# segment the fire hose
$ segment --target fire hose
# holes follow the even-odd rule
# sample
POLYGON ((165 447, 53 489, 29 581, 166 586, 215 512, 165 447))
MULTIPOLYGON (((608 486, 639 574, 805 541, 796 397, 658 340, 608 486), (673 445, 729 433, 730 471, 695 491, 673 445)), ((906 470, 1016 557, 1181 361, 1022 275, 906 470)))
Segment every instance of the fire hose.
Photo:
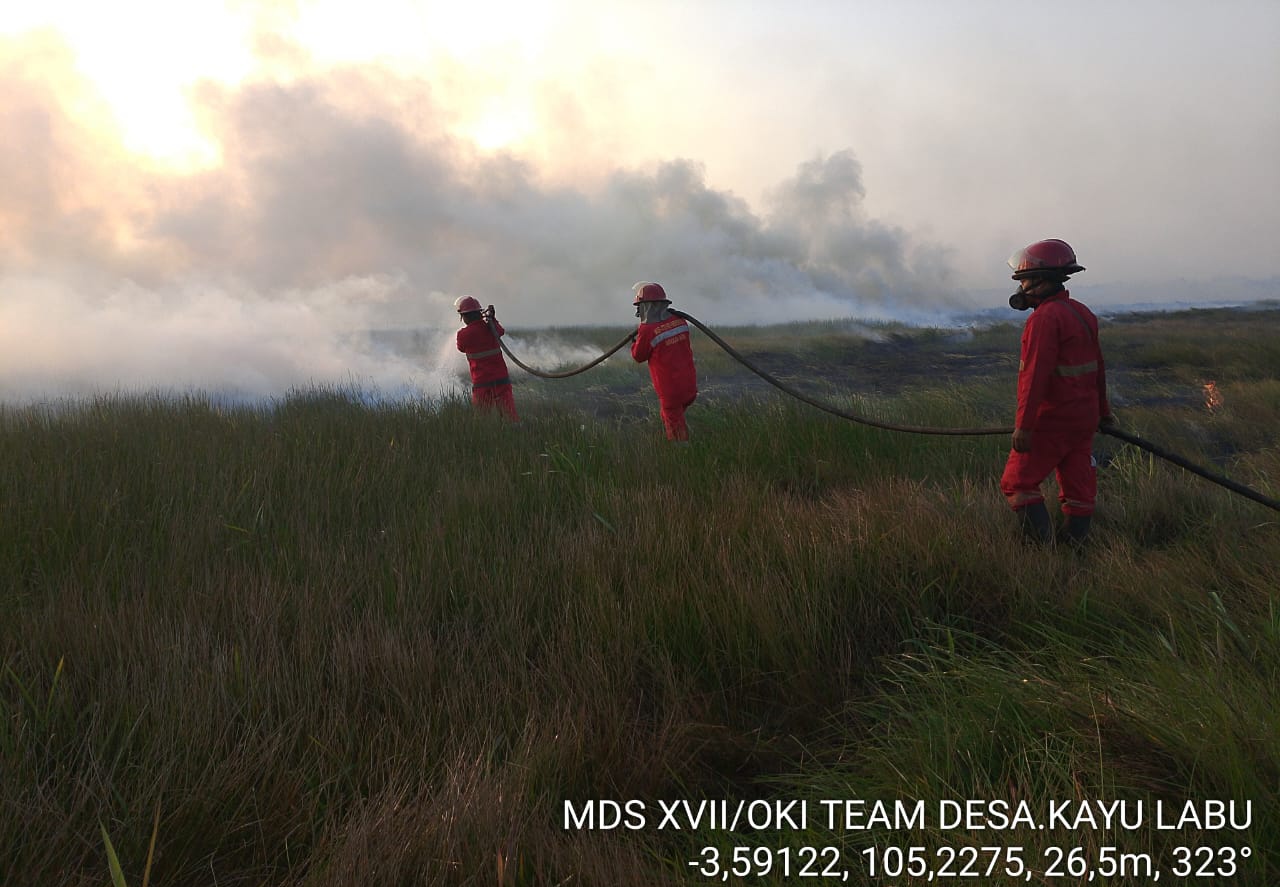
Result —
POLYGON ((559 379, 568 378, 587 371, 605 360, 633 340, 637 332, 632 331, 615 345, 597 358, 582 366, 568 371, 556 372, 541 371, 527 365, 518 359, 509 349, 502 337, 498 335, 493 325, 493 318, 491 314, 487 318, 488 326, 502 350, 518 367, 534 376, 547 379, 559 379))
MULTIPOLYGON (((669 309, 670 313, 683 319, 697 328, 736 361, 765 381, 792 397, 829 414, 857 423, 890 431, 929 435, 978 436, 1012 434, 1012 426, 961 428, 948 428, 908 425, 880 421, 840 409, 830 404, 812 398, 783 382, 754 364, 695 317, 675 309, 669 309)), ((1099 427, 1099 432, 1128 443, 1266 507, 1280 512, 1280 502, 1253 489, 1195 464, 1140 437, 1111 425, 1099 427)), ((599 364, 633 339, 637 333, 632 332, 609 351, 582 367, 567 372, 551 373, 534 370, 515 358, 500 337, 495 336, 504 351, 518 366, 536 376, 544 378, 565 378, 585 371, 599 364)))
POLYGON ((1010 434, 1015 430, 1011 427, 943 428, 896 424, 872 419, 855 413, 845 411, 826 403, 814 399, 791 387, 752 363, 724 340, 691 315, 674 309, 669 309, 671 313, 694 325, 734 359, 770 384, 789 395, 827 413, 861 424, 897 432, 933 435, 972 436, 1010 434))
POLYGON ((1196 465, 1182 457, 1161 448, 1137 436, 1114 427, 1105 427, 1098 429, 1103 433, 1134 445, 1201 477, 1274 510, 1280 511, 1280 501, 1266 496, 1249 487, 1196 465))
MULTIPOLYGON (((697 319, 681 311, 670 309, 671 313, 681 317, 696 327, 742 365, 782 391, 825 412, 863 424, 898 432, 940 435, 985 435, 1012 434, 1013 427, 963 428, 937 428, 903 425, 881 422, 841 410, 811 398, 792 388, 753 364, 697 319)), ((1100 427, 1099 432, 1116 438, 1153 454, 1201 477, 1274 510, 1280 511, 1280 501, 1266 496, 1251 488, 1201 467, 1138 436, 1110 425, 1100 427)))

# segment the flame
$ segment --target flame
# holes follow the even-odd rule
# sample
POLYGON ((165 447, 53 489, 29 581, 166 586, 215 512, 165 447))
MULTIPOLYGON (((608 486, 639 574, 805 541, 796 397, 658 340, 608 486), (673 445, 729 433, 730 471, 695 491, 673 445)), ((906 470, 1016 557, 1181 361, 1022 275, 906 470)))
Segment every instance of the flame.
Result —
POLYGON ((1204 400, 1205 406, 1208 411, 1214 412, 1223 406, 1223 398, 1216 385, 1215 381, 1210 380, 1203 384, 1204 400))

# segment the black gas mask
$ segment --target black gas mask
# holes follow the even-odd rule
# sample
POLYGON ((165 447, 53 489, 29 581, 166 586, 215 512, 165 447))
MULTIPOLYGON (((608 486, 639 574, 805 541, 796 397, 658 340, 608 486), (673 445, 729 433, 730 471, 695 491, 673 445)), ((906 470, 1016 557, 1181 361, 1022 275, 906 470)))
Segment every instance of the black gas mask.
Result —
MULTIPOLYGON (((1010 296, 1008 301, 1011 308, 1020 311, 1024 311, 1036 306, 1032 303, 1032 298, 1028 296, 1025 292, 1020 289, 1010 296)), ((1038 298, 1035 303, 1038 303, 1038 298)))
POLYGON ((1021 288, 1009 297, 1009 306, 1015 310, 1023 311, 1037 307, 1045 299, 1063 290, 1062 280, 1044 281, 1055 284, 1045 293, 1031 294, 1021 288))

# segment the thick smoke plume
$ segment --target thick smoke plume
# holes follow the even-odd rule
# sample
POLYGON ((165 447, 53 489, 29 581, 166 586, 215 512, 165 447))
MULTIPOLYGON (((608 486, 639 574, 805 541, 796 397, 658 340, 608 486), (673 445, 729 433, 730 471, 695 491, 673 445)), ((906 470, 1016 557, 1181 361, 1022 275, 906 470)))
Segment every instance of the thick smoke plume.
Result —
POLYGON ((279 395, 291 389, 338 386, 368 390, 389 397, 447 393, 458 387, 453 368, 441 358, 443 344, 452 348, 452 336, 441 330, 426 331, 432 341, 423 349, 433 360, 411 361, 380 343, 369 331, 370 309, 396 290, 394 281, 351 278, 307 291, 283 292, 276 299, 206 284, 144 289, 126 281, 88 296, 46 281, 13 279, 6 278, 0 306, 0 400, 15 402, 104 393, 133 393, 160 389, 173 392, 200 391, 221 399, 252 400, 279 395))
POLYGON ((678 306, 714 323, 772 322, 817 317, 900 317, 941 308, 948 272, 936 259, 921 262, 905 232, 865 218, 860 164, 849 151, 815 157, 774 188, 762 213, 734 195, 708 187, 702 167, 690 160, 670 160, 646 169, 617 169, 580 188, 549 185, 530 166, 511 154, 483 154, 453 136, 428 84, 372 65, 228 87, 204 83, 193 97, 208 133, 222 149, 220 166, 183 174, 140 165, 93 118, 91 96, 56 43, 27 43, 0 49, 0 127, 0 397, 156 387, 191 387, 265 395, 306 384, 373 384, 387 389, 451 387, 457 370, 443 359, 454 322, 452 299, 465 293, 497 306, 510 327, 633 324, 630 285, 640 279, 661 281, 678 306), (436 366, 388 352, 370 330, 439 329, 436 366))

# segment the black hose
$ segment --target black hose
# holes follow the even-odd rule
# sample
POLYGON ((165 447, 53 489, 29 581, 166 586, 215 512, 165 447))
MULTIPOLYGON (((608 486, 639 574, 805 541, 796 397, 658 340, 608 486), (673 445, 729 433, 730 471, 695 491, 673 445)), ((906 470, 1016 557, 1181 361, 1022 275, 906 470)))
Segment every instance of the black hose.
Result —
POLYGON ((827 413, 868 426, 899 432, 930 435, 974 436, 1010 434, 1015 430, 1010 427, 946 428, 904 425, 874 420, 861 415, 845 411, 823 402, 813 399, 784 383, 752 363, 716 334, 695 318, 681 311, 669 309, 672 314, 682 318, 695 326, 732 357, 748 369, 769 383, 791 396, 827 413))
MULTIPOLYGON (((938 435, 980 435, 1011 434, 1014 429, 1010 427, 990 428, 937 428, 899 425, 877 421, 838 409, 802 394, 754 365, 698 320, 681 311, 670 309, 671 313, 681 317, 698 328, 737 361, 766 381, 788 394, 825 412, 866 425, 893 431, 938 435)), ((1099 428, 1099 431, 1134 445, 1199 476, 1267 507, 1280 511, 1280 501, 1268 497, 1244 485, 1195 465, 1184 458, 1161 448, 1139 437, 1112 426, 1099 428)))
POLYGON ((585 372, 599 364, 633 340, 637 333, 633 330, 625 337, 609 350, 590 362, 573 370, 558 372, 541 371, 531 367, 522 362, 512 353, 503 340, 497 333, 490 317, 489 326, 504 353, 519 367, 534 376, 549 379, 563 379, 585 372))
MULTIPOLYGON (((670 313, 687 321, 707 336, 735 360, 767 382, 785 393, 826 413, 864 425, 891 431, 928 435, 975 436, 1010 434, 1015 430, 1011 426, 966 428, 947 428, 905 425, 874 420, 858 414, 846 411, 810 397, 783 382, 751 362, 719 336, 690 314, 670 308, 670 313)), ((1138 436, 1111 426, 1098 429, 1103 433, 1145 450, 1190 472, 1273 510, 1280 511, 1280 501, 1266 496, 1251 488, 1199 466, 1138 436)), ((493 328, 491 319, 490 326, 504 353, 523 370, 541 378, 556 379, 566 378, 585 372, 602 362, 635 338, 636 332, 632 331, 611 349, 584 366, 565 372, 543 372, 527 366, 514 356, 493 328)))
POLYGON ((1145 450, 1190 472, 1274 510, 1280 511, 1280 501, 1266 496, 1246 486, 1196 465, 1181 457, 1137 436, 1114 427, 1101 427, 1100 432, 1114 437, 1145 450))

